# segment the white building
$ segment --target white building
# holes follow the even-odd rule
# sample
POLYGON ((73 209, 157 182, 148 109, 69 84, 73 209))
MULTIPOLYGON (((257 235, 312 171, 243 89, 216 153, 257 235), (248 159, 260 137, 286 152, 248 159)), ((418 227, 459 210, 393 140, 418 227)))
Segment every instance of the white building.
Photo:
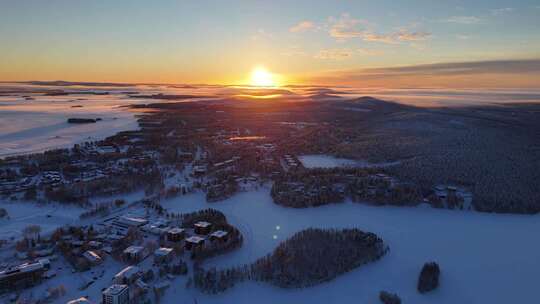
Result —
POLYGON ((114 284, 109 287, 103 291, 102 296, 102 303, 105 304, 128 304, 129 302, 129 286, 125 285, 114 284))
POLYGON ((114 276, 113 281, 117 284, 122 284, 135 282, 139 277, 140 275, 140 271, 139 267, 135 266, 128 266, 114 276))

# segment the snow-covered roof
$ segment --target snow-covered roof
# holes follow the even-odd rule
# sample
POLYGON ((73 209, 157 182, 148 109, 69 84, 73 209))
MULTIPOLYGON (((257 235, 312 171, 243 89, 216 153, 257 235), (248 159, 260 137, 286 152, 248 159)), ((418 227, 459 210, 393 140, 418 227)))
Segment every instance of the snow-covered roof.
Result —
POLYGON ((93 251, 89 250, 85 252, 84 251, 83 255, 85 258, 92 262, 97 262, 101 261, 101 257, 96 253, 93 251))
POLYGON ((82 298, 75 299, 67 302, 67 304, 81 304, 92 303, 85 297, 80 297, 82 298))
POLYGON ((195 227, 204 228, 211 226, 211 223, 205 221, 201 221, 194 224, 195 227))
POLYGON ((197 244, 204 241, 205 239, 201 237, 197 236, 192 236, 188 238, 187 237, 186 242, 194 243, 197 244))
POLYGON ((166 256, 170 254, 173 250, 172 248, 171 248, 162 247, 156 250, 155 250, 154 254, 157 256, 166 256))
MULTIPOLYGON (((140 270, 139 267, 135 266, 128 266, 114 276, 115 280, 117 278, 128 278, 128 279, 139 273, 140 270)), ((113 286, 109 287, 110 288, 113 286)))
POLYGON ((184 232, 186 230, 181 228, 175 227, 170 229, 169 228, 168 233, 175 234, 180 234, 184 232))
POLYGON ((143 251, 144 249, 144 247, 140 246, 130 246, 124 250, 124 254, 137 254, 143 251))
POLYGON ((112 285, 103 291, 103 294, 106 295, 117 295, 121 293, 126 289, 129 287, 127 285, 119 284, 114 284, 112 285))
POLYGON ((229 233, 227 232, 222 230, 218 230, 211 233, 210 237, 211 236, 219 238, 226 236, 229 233))
POLYGON ((121 216, 118 220, 119 222, 127 225, 136 226, 140 226, 144 225, 148 223, 148 220, 142 218, 129 216, 121 216))

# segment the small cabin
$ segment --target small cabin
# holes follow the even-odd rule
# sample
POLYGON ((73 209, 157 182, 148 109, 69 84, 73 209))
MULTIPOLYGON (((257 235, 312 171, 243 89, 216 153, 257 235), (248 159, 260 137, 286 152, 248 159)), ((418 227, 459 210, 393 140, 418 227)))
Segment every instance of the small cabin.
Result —
POLYGON ((173 249, 171 248, 162 247, 154 251, 154 262, 158 263, 169 262, 173 258, 174 254, 173 249))
POLYGON ((173 242, 177 242, 182 241, 185 237, 185 230, 181 228, 176 227, 168 230, 166 236, 168 241, 173 242))
POLYGON ((210 240, 213 241, 226 242, 228 239, 228 231, 218 230, 213 232, 210 235, 210 240))
POLYGON ((191 250, 194 248, 202 248, 202 247, 204 244, 205 239, 201 237, 197 236, 191 236, 185 240, 185 249, 187 250, 191 250))
POLYGON ((138 262, 143 259, 144 255, 144 247, 140 246, 130 246, 123 251, 124 256, 127 261, 134 262, 138 262))
POLYGON ((202 235, 206 235, 210 233, 212 224, 208 222, 204 221, 201 221, 194 224, 194 232, 197 234, 202 235))

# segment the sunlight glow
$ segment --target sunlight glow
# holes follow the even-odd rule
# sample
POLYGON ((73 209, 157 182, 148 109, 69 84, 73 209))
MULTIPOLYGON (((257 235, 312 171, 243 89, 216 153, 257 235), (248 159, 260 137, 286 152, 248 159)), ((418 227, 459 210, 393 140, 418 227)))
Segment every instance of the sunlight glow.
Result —
POLYGON ((251 74, 250 85, 254 86, 265 87, 272 87, 277 86, 277 83, 274 75, 268 71, 263 67, 256 67, 252 72, 251 74))

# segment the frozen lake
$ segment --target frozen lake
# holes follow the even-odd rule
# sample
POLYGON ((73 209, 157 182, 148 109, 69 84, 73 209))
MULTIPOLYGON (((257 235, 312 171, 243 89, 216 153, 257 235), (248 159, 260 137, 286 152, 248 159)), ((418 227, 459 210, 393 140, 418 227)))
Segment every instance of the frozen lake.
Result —
POLYGON ((138 128, 134 113, 120 106, 127 104, 126 100, 116 96, 96 96, 90 95, 83 98, 71 96, 33 96, 34 100, 25 100, 19 97, 7 96, 0 97, 0 157, 44 151, 49 149, 70 147, 75 143, 98 140, 124 130, 134 130, 138 128), (68 124, 67 119, 71 117, 92 118, 102 118, 97 123, 81 124, 68 124))

